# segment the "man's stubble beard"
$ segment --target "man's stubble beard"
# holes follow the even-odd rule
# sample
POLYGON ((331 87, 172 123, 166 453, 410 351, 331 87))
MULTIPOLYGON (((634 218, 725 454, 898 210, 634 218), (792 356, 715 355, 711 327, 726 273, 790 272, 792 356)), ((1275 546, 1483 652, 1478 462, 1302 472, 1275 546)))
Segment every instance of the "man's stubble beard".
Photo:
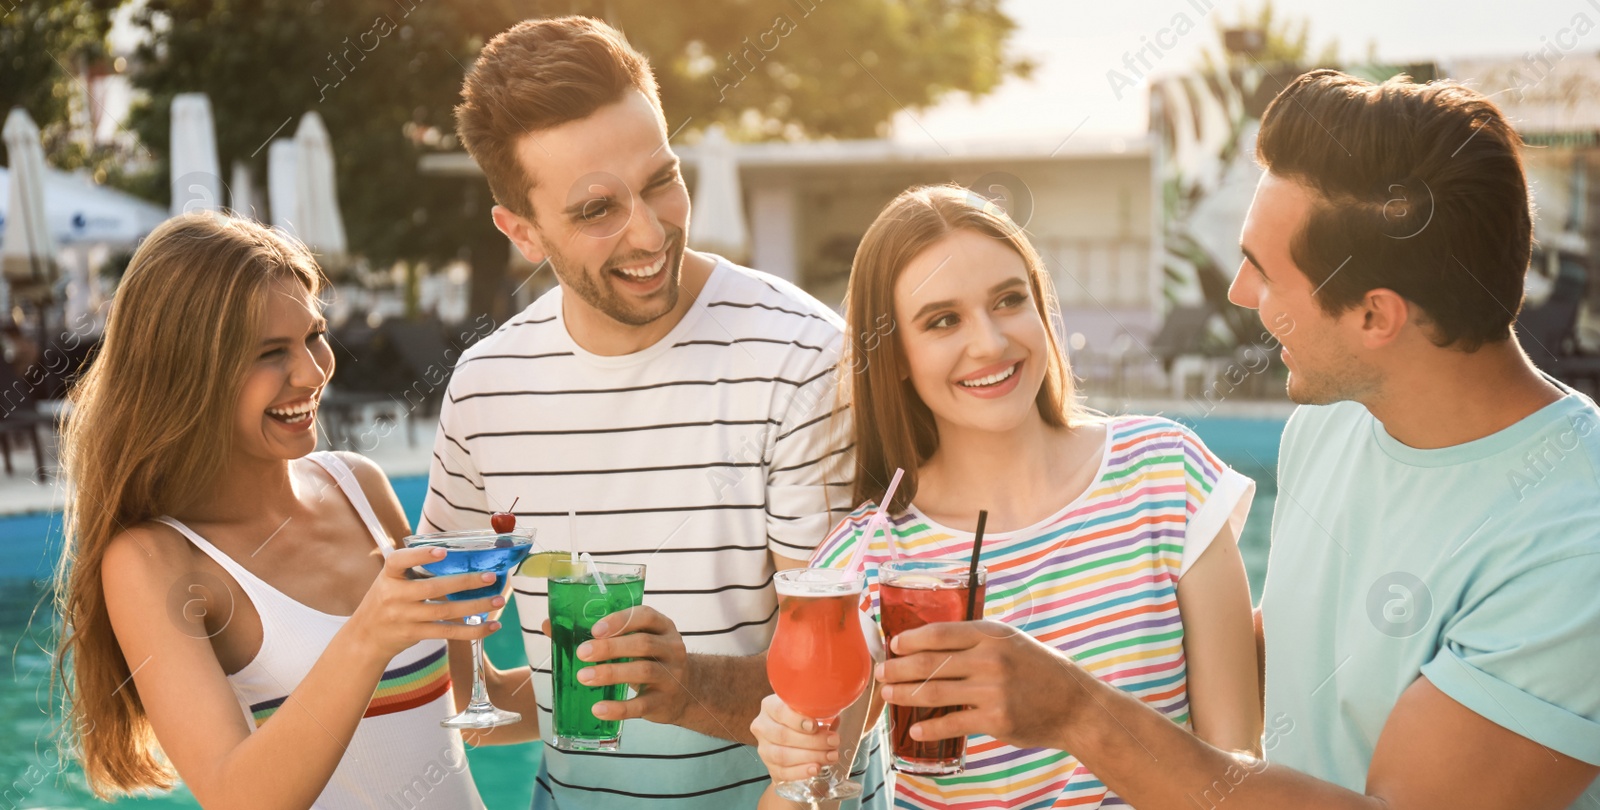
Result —
POLYGON ((630 326, 645 326, 675 310, 681 293, 681 279, 684 248, 681 229, 674 227, 668 230, 666 266, 662 269, 669 274, 662 292, 665 305, 658 310, 637 311, 626 306, 611 284, 611 271, 613 267, 629 263, 633 260, 608 261, 598 273, 590 274, 581 269, 574 271, 571 264, 559 251, 551 250, 546 254, 552 270, 565 290, 575 295, 586 304, 615 321, 630 326), (605 279, 605 283, 596 282, 597 277, 605 279))
MULTIPOLYGON (((1327 405, 1343 401, 1366 402, 1382 389, 1382 377, 1376 369, 1364 366, 1354 355, 1346 355, 1343 361, 1333 368, 1313 375, 1291 369, 1287 385, 1287 395, 1292 402, 1302 405, 1327 405)), ((1296 357, 1303 366, 1304 357, 1296 357)))

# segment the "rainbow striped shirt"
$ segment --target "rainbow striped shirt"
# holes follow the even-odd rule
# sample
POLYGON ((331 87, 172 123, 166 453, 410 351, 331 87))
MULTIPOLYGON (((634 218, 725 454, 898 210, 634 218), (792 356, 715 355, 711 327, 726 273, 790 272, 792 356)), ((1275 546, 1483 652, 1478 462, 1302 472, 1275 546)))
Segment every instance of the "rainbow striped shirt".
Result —
MULTIPOLYGON (((1016 627, 1070 655, 1086 671, 1141 698, 1176 723, 1189 724, 1183 635, 1175 589, 1180 576, 1226 523, 1233 523, 1236 537, 1253 494, 1254 483, 1217 460, 1190 430, 1165 418, 1136 416, 1111 418, 1098 475, 1082 495, 1042 522, 1015 532, 986 534, 981 556, 988 578, 984 617, 1016 627)), ((982 734, 968 738, 966 772, 946 778, 895 774, 897 808, 1018 808, 1127 806, 1070 754, 1059 750, 1014 748, 982 734)), ((913 506, 892 521, 893 542, 901 557, 970 557, 973 535, 940 526, 913 506)), ((815 551, 812 566, 848 566, 876 504, 869 501, 849 515, 815 551)), ((890 558, 885 534, 877 531, 864 550, 867 585, 862 607, 877 621, 879 613, 876 565, 890 558)))

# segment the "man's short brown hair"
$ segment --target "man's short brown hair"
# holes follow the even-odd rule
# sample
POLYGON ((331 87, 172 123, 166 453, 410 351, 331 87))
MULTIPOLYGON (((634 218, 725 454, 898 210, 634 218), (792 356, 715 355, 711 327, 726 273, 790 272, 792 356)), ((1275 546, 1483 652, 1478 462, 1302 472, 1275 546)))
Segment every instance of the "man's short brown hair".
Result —
POLYGON ((660 110, 657 85, 648 61, 613 28, 594 18, 570 16, 552 19, 526 20, 492 38, 482 51, 462 86, 462 102, 456 107, 457 135, 484 173, 497 203, 526 218, 534 216, 528 199, 533 183, 518 160, 516 146, 523 135, 587 117, 599 108, 619 101, 630 88, 640 91, 660 110))
POLYGON ((1418 85, 1403 77, 1377 85, 1333 70, 1317 70, 1301 76, 1277 96, 1262 116, 1256 157, 1270 172, 1308 186, 1317 198, 1308 220, 1291 240, 1292 257, 1314 287, 1320 308, 1335 315, 1355 305, 1372 289, 1388 288, 1418 306, 1436 344, 1474 351, 1485 343, 1506 340, 1523 299, 1525 275, 1531 255, 1532 215, 1520 151, 1521 139, 1499 109, 1483 94, 1449 81, 1418 85))

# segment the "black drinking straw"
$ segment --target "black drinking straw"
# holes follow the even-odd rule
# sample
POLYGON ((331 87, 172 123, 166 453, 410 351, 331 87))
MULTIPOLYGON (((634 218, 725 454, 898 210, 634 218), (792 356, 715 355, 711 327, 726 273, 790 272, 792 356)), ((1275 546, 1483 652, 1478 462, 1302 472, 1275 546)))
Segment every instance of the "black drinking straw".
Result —
POLYGON ((977 584, 980 553, 987 516, 987 510, 980 510, 969 568, 968 595, 966 614, 966 621, 975 621, 976 596, 978 591, 977 584))

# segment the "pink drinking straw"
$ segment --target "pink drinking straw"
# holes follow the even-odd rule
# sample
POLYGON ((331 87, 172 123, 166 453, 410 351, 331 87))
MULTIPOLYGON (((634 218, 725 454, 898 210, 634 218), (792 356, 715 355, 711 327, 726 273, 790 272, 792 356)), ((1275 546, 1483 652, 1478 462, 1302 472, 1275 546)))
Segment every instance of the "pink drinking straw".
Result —
POLYGON ((864 551, 876 531, 886 531, 885 537, 891 559, 898 559, 898 552, 893 540, 892 533, 888 533, 888 525, 887 511, 905 471, 901 468, 897 468, 889 486, 877 510, 869 520, 863 532, 863 542, 859 543, 846 570, 851 573, 859 572, 865 559, 864 551))

